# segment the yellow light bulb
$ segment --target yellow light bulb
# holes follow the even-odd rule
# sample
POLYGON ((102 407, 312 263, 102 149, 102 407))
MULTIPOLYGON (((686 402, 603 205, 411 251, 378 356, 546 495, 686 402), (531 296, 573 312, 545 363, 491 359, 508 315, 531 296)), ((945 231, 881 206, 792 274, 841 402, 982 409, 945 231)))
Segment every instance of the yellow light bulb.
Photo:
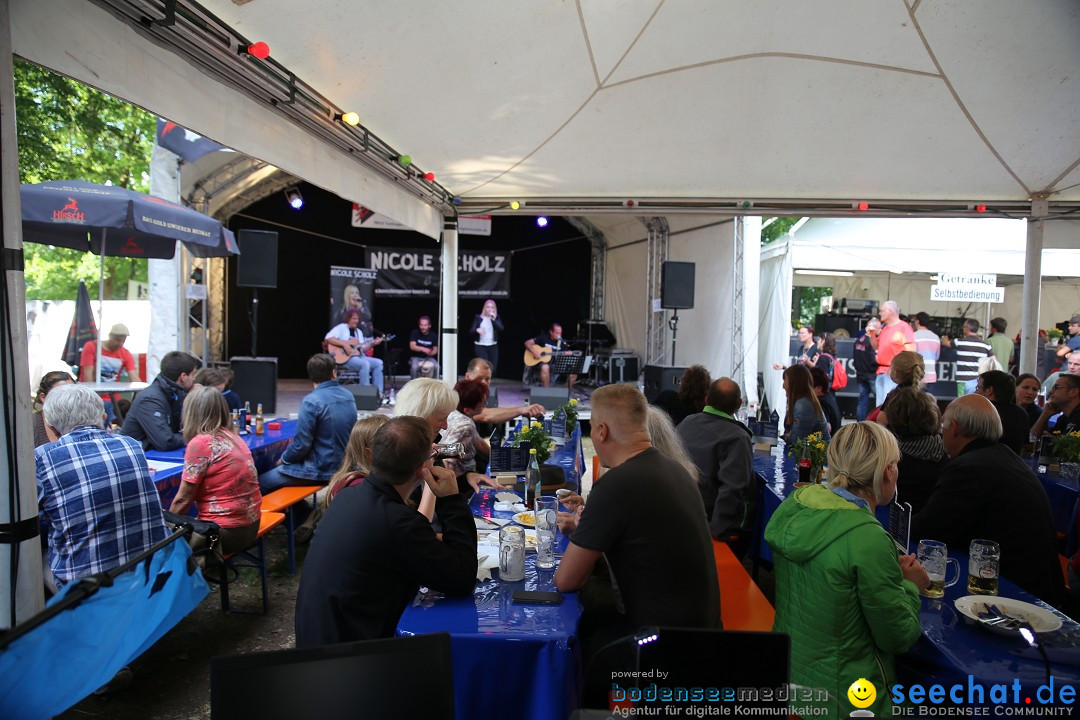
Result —
POLYGON ((346 112, 341 115, 341 121, 346 124, 352 126, 357 126, 360 122, 360 118, 357 112, 346 112))
POLYGON ((512 210, 517 210, 521 207, 519 202, 515 200, 516 201, 511 201, 509 205, 512 210))

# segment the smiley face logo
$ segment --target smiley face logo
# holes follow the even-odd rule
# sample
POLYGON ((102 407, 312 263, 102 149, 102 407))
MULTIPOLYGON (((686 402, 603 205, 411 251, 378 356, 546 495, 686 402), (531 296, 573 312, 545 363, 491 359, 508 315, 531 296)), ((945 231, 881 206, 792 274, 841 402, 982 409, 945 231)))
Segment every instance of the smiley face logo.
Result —
POLYGON ((876 698, 876 687, 865 678, 860 678, 849 687, 847 695, 849 700, 854 707, 864 709, 873 704, 876 698))

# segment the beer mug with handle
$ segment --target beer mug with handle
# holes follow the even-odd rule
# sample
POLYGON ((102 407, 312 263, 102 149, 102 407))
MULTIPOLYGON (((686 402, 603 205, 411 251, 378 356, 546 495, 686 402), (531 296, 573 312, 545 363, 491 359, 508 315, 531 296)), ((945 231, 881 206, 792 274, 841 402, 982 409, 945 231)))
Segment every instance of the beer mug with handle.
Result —
POLYGON ((930 583, 928 587, 920 592, 923 596, 936 599, 944 596, 945 588, 956 584, 960 576, 960 566, 957 560, 948 558, 947 546, 942 542, 934 540, 920 540, 917 549, 917 559, 926 571, 930 579, 930 583), (950 563, 954 565, 956 573, 951 581, 946 581, 948 567, 950 563))

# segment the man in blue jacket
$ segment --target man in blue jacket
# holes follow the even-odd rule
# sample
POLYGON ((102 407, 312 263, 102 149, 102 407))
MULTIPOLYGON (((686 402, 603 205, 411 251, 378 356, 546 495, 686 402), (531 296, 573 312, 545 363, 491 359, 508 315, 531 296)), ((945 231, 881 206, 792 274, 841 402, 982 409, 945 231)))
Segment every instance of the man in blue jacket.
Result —
POLYGON ((181 415, 184 398, 194 384, 194 374, 200 365, 198 359, 189 353, 181 351, 171 351, 162 358, 159 374, 149 386, 138 393, 126 415, 119 434, 129 436, 142 443, 143 449, 166 451, 182 448, 185 444, 181 431, 181 415))
POLYGON ((333 358, 327 354, 315 354, 307 363, 308 376, 316 388, 301 401, 296 433, 279 461, 278 466, 262 474, 259 478, 260 490, 264 495, 284 486, 322 484, 327 483, 340 465, 351 430, 357 419, 356 405, 353 396, 336 381, 336 370, 333 358))

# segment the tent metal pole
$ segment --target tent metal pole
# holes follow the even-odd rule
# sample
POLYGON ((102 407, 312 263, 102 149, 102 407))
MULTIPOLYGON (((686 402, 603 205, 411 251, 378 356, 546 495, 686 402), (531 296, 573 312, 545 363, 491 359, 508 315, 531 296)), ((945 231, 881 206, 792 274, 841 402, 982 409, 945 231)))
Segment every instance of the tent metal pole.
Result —
POLYGON ((1039 323, 1041 295, 1043 236, 1043 219, 1048 213, 1048 203, 1045 195, 1032 195, 1031 216, 1027 221, 1027 228, 1023 298, 1020 373, 1037 374, 1039 323))
POLYGON ((441 242, 442 246, 442 305, 440 353, 442 378, 452 386, 457 382, 458 336, 458 263, 459 256, 458 235, 458 221, 456 217, 446 216, 444 222, 441 242))
POLYGON ((26 327, 26 313, 19 175, 13 78, 13 57, 9 1, 0 0, 0 87, 0 192, 3 252, 0 267, 3 277, 1 301, 6 311, 0 314, 0 343, 4 343, 0 400, 4 404, 0 416, 0 435, 6 439, 0 448, 3 457, 0 470, 0 527, 11 532, 11 540, 0 545, 0 628, 7 629, 39 612, 43 607, 42 557, 37 529, 37 500, 32 435, 29 431, 31 413, 26 327))
POLYGON ((102 245, 100 251, 99 289, 98 326, 99 333, 96 344, 96 361, 95 381, 101 383, 101 368, 102 346, 103 338, 105 334, 104 329, 103 303, 104 292, 105 261, 107 242, 107 228, 102 228, 102 245))

